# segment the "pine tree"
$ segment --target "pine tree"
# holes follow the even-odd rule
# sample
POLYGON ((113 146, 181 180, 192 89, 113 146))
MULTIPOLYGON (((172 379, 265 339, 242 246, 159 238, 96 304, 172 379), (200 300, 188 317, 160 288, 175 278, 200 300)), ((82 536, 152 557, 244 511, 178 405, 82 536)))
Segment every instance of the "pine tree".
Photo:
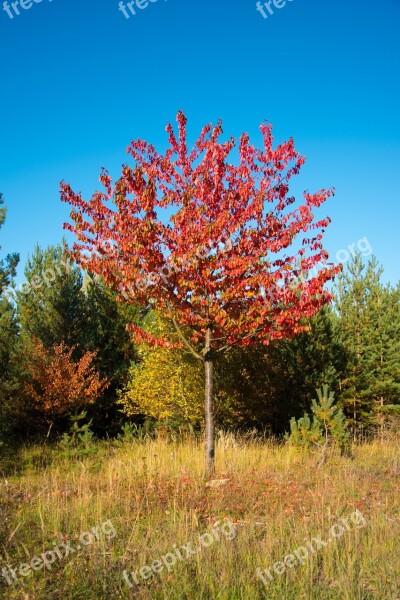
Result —
POLYGON ((81 271, 71 261, 65 244, 50 246, 43 250, 37 245, 33 254, 28 260, 25 269, 26 282, 17 293, 18 308, 22 334, 26 343, 33 338, 40 340, 46 348, 50 348, 57 344, 64 343, 69 347, 81 346, 85 321, 85 300, 82 288, 83 281, 81 271))
POLYGON ((371 339, 363 358, 363 367, 367 375, 365 379, 366 385, 364 394, 372 399, 374 415, 378 424, 383 428, 385 420, 385 415, 396 414, 400 407, 400 286, 393 288, 388 284, 387 286, 377 286, 372 292, 368 308, 368 316, 371 334, 371 339))
MULTIPOLYGON (((8 254, 5 259, 0 260, 0 298, 10 285, 12 280, 15 276, 16 272, 16 268, 18 264, 19 260, 19 256, 16 252, 12 254, 8 254)), ((0 192, 0 230, 3 225, 6 218, 7 210, 4 204, 3 196, 0 192)))
MULTIPOLYGON (((278 350, 281 364, 287 364, 289 372, 286 386, 290 385, 290 393, 285 395, 291 399, 290 409, 294 410, 294 414, 298 414, 309 406, 309 398, 310 390, 320 388, 327 384, 336 395, 338 393, 340 377, 345 367, 345 358, 344 349, 338 336, 336 319, 331 306, 327 305, 320 310, 314 317, 305 320, 308 330, 302 333, 294 339, 284 340, 278 350)), ((279 405, 285 402, 283 397, 279 405)))
POLYGON ((232 350, 226 357, 216 363, 216 389, 223 399, 218 401, 219 411, 218 420, 244 428, 251 427, 269 430, 275 434, 283 434, 292 416, 299 417, 309 408, 309 400, 310 390, 318 388, 327 383, 337 395, 339 391, 339 383, 345 367, 345 353, 337 333, 337 317, 330 306, 325 306, 315 317, 303 320, 308 330, 299 334, 295 339, 277 340, 266 347, 261 345, 257 347, 232 350))
POLYGON ((336 304, 340 320, 340 336, 348 357, 348 365, 342 381, 343 395, 346 413, 350 417, 354 433, 360 426, 367 427, 377 424, 381 419, 385 406, 399 403, 400 364, 399 343, 400 318, 399 311, 399 288, 393 289, 389 286, 383 286, 380 281, 383 270, 374 257, 365 265, 360 254, 356 254, 349 263, 345 272, 339 276, 336 288, 336 304))
POLYGON ((63 344, 68 348, 73 348, 73 359, 78 360, 87 352, 93 353, 93 362, 102 377, 110 383, 87 409, 97 435, 111 435, 117 431, 121 417, 116 404, 117 390, 126 383, 129 366, 135 358, 135 350, 129 334, 126 330, 127 323, 139 322, 139 314, 135 305, 123 306, 117 302, 115 293, 108 290, 100 278, 84 277, 81 271, 71 260, 68 249, 63 243, 56 246, 51 246, 43 250, 37 246, 31 258, 28 259, 25 269, 26 282, 17 293, 19 315, 25 354, 30 354, 33 340, 39 340, 50 353, 56 346, 63 344))
POLYGON ((312 418, 306 413, 297 421, 293 417, 290 422, 290 433, 285 436, 287 441, 291 444, 297 446, 308 447, 315 446, 322 447, 323 451, 322 462, 325 460, 325 451, 328 446, 335 444, 339 447, 342 453, 346 450, 349 438, 346 420, 342 410, 335 402, 335 396, 333 392, 329 390, 328 385, 324 385, 322 388, 317 390, 317 399, 312 399, 311 406, 312 418))
POLYGON ((85 320, 83 329, 82 344, 85 350, 95 353, 94 363, 100 374, 108 380, 109 386, 93 405, 88 408, 89 415, 93 422, 93 427, 98 435, 114 435, 120 427, 121 415, 119 407, 116 403, 118 390, 127 384, 129 369, 132 363, 138 362, 137 351, 126 328, 128 323, 140 324, 143 318, 142 311, 134 304, 125 305, 117 301, 117 296, 114 292, 107 288, 101 278, 85 276, 84 280, 85 320))
MULTIPOLYGON (((18 341, 18 328, 16 320, 15 308, 9 298, 8 293, 14 277, 19 259, 17 254, 6 255, 6 259, 0 260, 0 445, 5 438, 10 425, 11 415, 12 397, 19 385, 17 362, 15 357, 18 341)), ((6 216, 6 208, 2 205, 4 204, 2 195, 0 193, 0 229, 4 223, 6 216)))

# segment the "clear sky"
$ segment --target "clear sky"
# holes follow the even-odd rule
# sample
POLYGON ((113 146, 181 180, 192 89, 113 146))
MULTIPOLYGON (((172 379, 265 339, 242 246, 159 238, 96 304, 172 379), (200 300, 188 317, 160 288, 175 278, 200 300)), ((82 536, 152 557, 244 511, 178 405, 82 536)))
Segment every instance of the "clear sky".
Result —
MULTIPOLYGON (((132 5, 137 14, 126 18, 115 0, 23 0, 6 11, 0 2, 1 90, 0 99, 0 187, 8 207, 7 223, 0 233, 1 255, 14 251, 21 252, 20 278, 23 264, 37 241, 42 247, 62 240, 62 224, 68 217, 68 207, 59 201, 59 182, 62 178, 87 195, 97 188, 100 166, 105 166, 115 178, 126 159, 125 148, 133 137, 141 137, 164 149, 166 142, 165 126, 181 108, 187 114, 189 134, 194 138, 204 123, 223 119, 225 134, 237 136, 247 130, 255 143, 261 142, 258 126, 265 118, 273 123, 276 143, 293 136, 298 150, 308 158, 299 182, 301 190, 335 186, 338 194, 324 206, 333 221, 326 234, 326 245, 334 261, 336 253, 365 238, 385 269, 385 280, 399 281, 400 153, 399 76, 400 54, 400 0, 305 0, 275 0, 280 9, 271 4, 272 15, 264 8, 265 19, 252 0, 158 0, 141 9, 132 5)), ((136 0, 144 7, 146 0, 136 0)))

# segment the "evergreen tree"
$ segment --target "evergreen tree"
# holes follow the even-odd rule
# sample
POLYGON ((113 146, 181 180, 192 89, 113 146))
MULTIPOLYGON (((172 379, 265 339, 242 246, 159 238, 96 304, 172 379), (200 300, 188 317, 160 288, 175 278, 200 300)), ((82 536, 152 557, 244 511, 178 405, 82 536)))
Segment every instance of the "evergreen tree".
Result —
MULTIPOLYGON (((12 280, 16 273, 16 268, 18 264, 19 260, 19 256, 16 252, 12 254, 8 254, 4 259, 0 260, 0 297, 2 296, 10 285, 12 280)), ((3 196, 0 192, 0 230, 3 225, 5 221, 6 217, 7 210, 4 204, 3 196)))
POLYGON ((368 317, 369 327, 366 333, 369 334, 369 343, 366 348, 362 363, 366 376, 363 394, 371 399, 373 403, 373 412, 377 422, 383 427, 386 414, 397 413, 400 408, 400 286, 393 288, 388 284, 387 286, 376 286, 370 296, 368 307, 368 317))
POLYGON ((120 429, 121 413, 116 403, 117 391, 127 383, 129 370, 132 364, 138 361, 137 352, 130 335, 126 328, 128 323, 135 323, 139 325, 143 317, 142 312, 135 304, 123 304, 117 301, 117 294, 106 287, 102 279, 96 276, 86 276, 84 280, 85 312, 85 319, 82 344, 85 350, 95 353, 94 363, 101 376, 109 381, 109 386, 99 398, 88 410, 89 415, 93 422, 93 427, 98 435, 114 435, 120 429))
POLYGON ((94 353, 94 364, 102 378, 106 378, 109 385, 88 409, 89 416, 93 421, 93 427, 97 435, 111 435, 117 432, 121 416, 116 404, 117 390, 126 383, 129 366, 135 358, 135 350, 126 327, 127 323, 137 322, 140 317, 135 305, 123 306, 118 302, 116 294, 107 289, 100 278, 83 277, 81 270, 70 260, 68 248, 63 244, 43 249, 37 246, 31 258, 28 259, 25 269, 26 282, 17 293, 19 315, 21 324, 21 331, 26 354, 31 354, 30 346, 38 339, 50 353, 60 344, 64 344, 67 348, 74 348, 73 355, 74 360, 79 360, 88 351, 94 353))
POLYGON ((317 391, 318 400, 313 399, 311 404, 312 418, 306 413, 298 421, 293 417, 290 422, 290 434, 286 434, 285 438, 291 444, 296 446, 309 447, 313 445, 322 447, 324 451, 322 458, 322 463, 325 459, 325 450, 330 445, 336 444, 343 454, 348 448, 349 434, 347 430, 347 425, 345 417, 342 410, 334 403, 335 397, 334 393, 329 391, 329 385, 325 385, 317 391))
POLYGON ((22 334, 26 344, 32 339, 39 339, 47 349, 57 344, 64 343, 69 347, 82 344, 85 319, 85 299, 82 288, 83 279, 80 269, 71 263, 66 246, 62 245, 50 246, 43 250, 37 245, 33 254, 28 260, 25 269, 26 282, 17 293, 19 315, 22 334))
POLYGON ((340 322, 340 336, 348 357, 347 369, 341 382, 346 413, 350 418, 354 433, 360 426, 367 427, 378 424, 377 414, 382 415, 386 407, 400 403, 399 393, 400 373, 399 333, 400 329, 399 288, 394 289, 389 286, 383 286, 380 280, 383 270, 374 257, 365 265, 360 254, 356 254, 348 265, 346 271, 339 276, 336 286, 336 304, 340 322))
MULTIPOLYGON (((22 389, 27 390, 34 381, 31 360, 36 353, 37 344, 40 344, 49 361, 55 360, 54 349, 62 345, 72 350, 73 361, 80 361, 85 351, 83 346, 85 317, 85 298, 82 288, 83 278, 80 270, 71 262, 65 242, 56 246, 50 246, 44 249, 36 246, 32 255, 27 261, 24 271, 26 281, 16 293, 18 312, 21 334, 21 354, 20 361, 23 369, 22 380, 22 389)), ((24 427, 17 427, 17 435, 22 436, 27 435, 31 437, 45 434, 48 428, 41 418, 39 418, 29 394, 23 393, 18 396, 16 409, 22 417, 24 427)))
POLYGON ((246 427, 266 428, 277 434, 282 434, 287 428, 290 418, 294 415, 298 417, 310 406, 310 391, 327 383, 334 392, 338 392, 340 379, 345 366, 344 350, 337 333, 337 317, 330 306, 326 306, 313 318, 303 320, 309 329, 293 339, 275 341, 267 347, 263 346, 233 350, 225 359, 216 362, 216 387, 222 402, 216 401, 216 411, 219 422, 246 427))
MULTIPOLYGON (((328 385, 334 394, 338 394, 340 377, 345 367, 346 360, 343 346, 339 338, 337 328, 337 319, 330 305, 324 307, 312 319, 307 319, 308 331, 301 334, 295 338, 283 341, 278 346, 276 350, 282 368, 287 365, 286 389, 276 405, 285 407, 286 412, 285 421, 290 410, 293 415, 298 415, 309 408, 309 401, 310 391, 328 385)), ((286 422, 282 423, 286 428, 286 422)))
MULTIPOLYGON (((10 425, 11 417, 12 395, 17 390, 19 382, 17 364, 15 356, 18 342, 18 328, 16 320, 15 309, 9 298, 8 293, 14 277, 19 258, 18 254, 12 254, 0 261, 0 445, 5 437, 10 425)), ((0 193, 0 228, 4 224, 6 216, 6 209, 3 205, 3 199, 0 193)))

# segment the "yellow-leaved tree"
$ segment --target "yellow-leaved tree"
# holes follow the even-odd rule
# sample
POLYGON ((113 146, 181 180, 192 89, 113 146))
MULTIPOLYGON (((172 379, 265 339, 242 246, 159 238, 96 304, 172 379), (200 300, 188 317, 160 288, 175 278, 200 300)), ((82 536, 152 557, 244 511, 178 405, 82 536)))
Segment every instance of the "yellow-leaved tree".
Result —
MULTIPOLYGON (((142 414, 155 419, 161 423, 170 422, 178 424, 188 424, 197 425, 202 423, 204 418, 203 379, 202 365, 182 349, 171 349, 163 347, 149 347, 143 344, 139 346, 138 351, 141 362, 132 365, 129 372, 129 381, 125 388, 121 391, 119 401, 128 416, 142 414)), ((159 313, 152 311, 145 318, 143 328, 154 337, 161 337, 169 341, 173 344, 179 342, 175 329, 159 313)))

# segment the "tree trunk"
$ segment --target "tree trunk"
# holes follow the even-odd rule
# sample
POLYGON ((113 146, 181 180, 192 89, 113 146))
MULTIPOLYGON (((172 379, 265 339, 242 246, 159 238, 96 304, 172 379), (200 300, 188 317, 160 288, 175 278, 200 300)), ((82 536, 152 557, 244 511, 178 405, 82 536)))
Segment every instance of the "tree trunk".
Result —
POLYGON ((215 445, 214 409, 213 402, 213 357, 211 345, 211 328, 208 326, 206 333, 205 354, 204 358, 205 364, 205 422, 206 444, 206 476, 208 477, 213 475, 215 471, 215 463, 214 459, 215 451, 214 445, 215 445))

